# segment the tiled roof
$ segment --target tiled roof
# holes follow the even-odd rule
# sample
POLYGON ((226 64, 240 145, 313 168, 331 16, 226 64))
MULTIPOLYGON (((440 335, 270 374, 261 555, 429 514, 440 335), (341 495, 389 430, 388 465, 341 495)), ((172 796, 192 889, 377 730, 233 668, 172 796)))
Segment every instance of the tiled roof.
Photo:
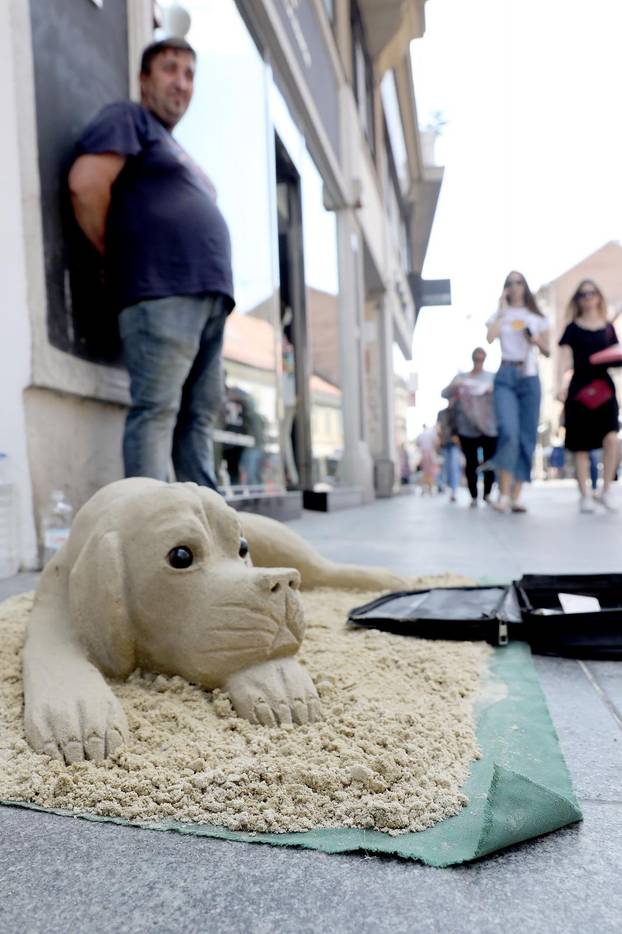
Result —
POLYGON ((248 314, 233 312, 228 318, 225 329, 223 354, 225 359, 241 363, 256 368, 273 371, 276 369, 274 327, 268 322, 248 314))

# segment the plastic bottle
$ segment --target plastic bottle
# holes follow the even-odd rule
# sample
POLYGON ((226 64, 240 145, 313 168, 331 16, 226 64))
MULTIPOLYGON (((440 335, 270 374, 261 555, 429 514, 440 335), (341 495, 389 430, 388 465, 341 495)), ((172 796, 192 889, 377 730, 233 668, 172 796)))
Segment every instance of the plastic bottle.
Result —
POLYGON ((68 539, 74 511, 72 506, 65 498, 63 491, 54 489, 50 494, 49 499, 44 511, 42 520, 44 552, 43 557, 43 565, 47 563, 68 539))
POLYGON ((15 485, 9 481, 8 459, 6 454, 0 452, 0 579, 8 578, 16 574, 19 569, 20 555, 17 507, 17 491, 15 485))

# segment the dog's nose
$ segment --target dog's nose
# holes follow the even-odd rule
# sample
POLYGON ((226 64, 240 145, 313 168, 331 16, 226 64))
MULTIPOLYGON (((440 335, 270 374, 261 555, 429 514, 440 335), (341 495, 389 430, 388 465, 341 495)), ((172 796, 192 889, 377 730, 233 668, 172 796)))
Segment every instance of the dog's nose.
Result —
POLYGON ((272 594, 286 593, 289 590, 299 590, 301 581, 300 575, 298 571, 294 569, 274 569, 263 573, 260 578, 260 586, 262 590, 267 591, 272 594))

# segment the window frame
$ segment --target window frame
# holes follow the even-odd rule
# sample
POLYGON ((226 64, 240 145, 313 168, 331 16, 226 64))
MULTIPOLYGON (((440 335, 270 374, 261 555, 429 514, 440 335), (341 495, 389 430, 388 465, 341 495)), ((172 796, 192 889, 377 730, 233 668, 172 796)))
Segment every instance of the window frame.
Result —
POLYGON ((350 14, 352 66, 352 87, 357 104, 357 108, 361 125, 372 155, 375 161, 377 151, 376 140, 373 62, 368 47, 366 33, 364 24, 357 0, 351 0, 350 9, 350 14), (362 63, 364 74, 360 74, 362 63), (361 90, 361 83, 365 85, 361 90))

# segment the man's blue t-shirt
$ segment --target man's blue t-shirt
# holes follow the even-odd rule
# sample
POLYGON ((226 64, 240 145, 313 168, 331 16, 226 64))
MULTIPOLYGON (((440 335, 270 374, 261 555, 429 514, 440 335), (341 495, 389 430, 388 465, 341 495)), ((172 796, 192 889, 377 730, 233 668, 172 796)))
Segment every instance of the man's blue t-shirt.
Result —
POLYGON ((226 222, 216 204, 215 192, 208 178, 151 112, 140 104, 124 101, 106 106, 83 132, 77 147, 77 154, 117 153, 128 158, 113 186, 106 230, 106 275, 114 303, 119 310, 145 299, 179 295, 222 293, 228 298, 230 307, 234 307, 230 237, 226 222))

